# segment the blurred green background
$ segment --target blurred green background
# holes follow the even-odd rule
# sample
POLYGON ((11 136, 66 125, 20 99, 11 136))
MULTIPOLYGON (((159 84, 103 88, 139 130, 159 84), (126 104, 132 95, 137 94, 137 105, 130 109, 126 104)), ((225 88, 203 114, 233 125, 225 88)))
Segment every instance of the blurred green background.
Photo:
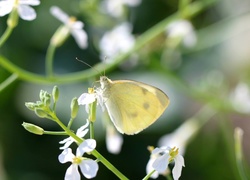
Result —
MULTIPOLYGON (((105 129, 99 115, 96 124, 97 150, 130 179, 142 179, 146 174, 146 167, 150 154, 146 147, 150 145, 157 146, 158 139, 168 133, 172 132, 188 119, 193 117, 204 106, 208 105, 217 112, 213 117, 207 117, 209 121, 203 126, 186 146, 186 151, 184 155, 185 165, 180 179, 225 179, 229 180, 240 179, 237 169, 234 151, 234 127, 241 127, 244 132, 243 141, 244 163, 246 172, 249 173, 250 153, 250 145, 249 141, 250 133, 250 44, 250 1, 246 0, 233 1, 227 0, 212 1, 208 0, 197 0, 192 2, 204 6, 203 10, 191 17, 182 15, 192 23, 197 41, 192 47, 188 47, 181 43, 177 43, 162 32, 135 52, 136 56, 136 65, 130 68, 118 65, 105 73, 111 80, 124 79, 131 79, 147 83, 156 86, 166 92, 170 98, 171 104, 161 118, 153 125, 139 134, 132 136, 124 135, 124 143, 120 154, 116 155, 108 153, 105 142, 105 129), (239 98, 235 98, 236 88, 243 84, 243 90, 237 93, 239 98)), ((73 15, 84 22, 84 28, 88 35, 88 48, 83 50, 79 48, 73 38, 69 37, 62 46, 56 49, 54 64, 55 73, 61 75, 90 68, 74 59, 77 57, 93 66, 100 62, 100 50, 98 44, 103 34, 117 25, 126 21, 132 24, 132 34, 137 38, 149 29, 179 10, 180 1, 170 0, 144 0, 135 7, 124 5, 124 13, 119 17, 113 17, 102 10, 104 1, 92 0, 62 0, 60 1, 42 1, 40 5, 34 7, 37 13, 37 18, 30 22, 19 19, 19 23, 9 38, 0 50, 0 54, 19 67, 37 74, 44 75, 46 51, 51 37, 61 23, 48 12, 51 6, 56 5, 69 15, 73 15)), ((34 102, 39 100, 39 93, 41 89, 51 92, 54 85, 58 85, 60 92, 59 103, 57 109, 58 116, 67 124, 70 114, 70 103, 72 98, 77 97, 88 89, 99 76, 86 80, 63 83, 47 83, 42 84, 18 80, 13 83, 0 92, 0 179, 7 180, 51 180, 62 179, 69 164, 62 165, 57 161, 60 153, 58 142, 64 138, 59 136, 38 136, 28 132, 20 125, 24 122, 29 122, 40 126, 47 130, 61 130, 56 124, 48 120, 38 118, 24 106, 24 102, 34 102)), ((96 179, 118 179, 106 167, 99 163, 99 169, 96 179)), ((84 107, 73 124, 74 129, 85 123, 84 107)), ((0 83, 12 74, 0 64, 0 83)), ((8 16, 0 17, 0 35, 4 33, 8 16)), ((166 179, 161 175, 158 179, 166 179)), ((102 115, 99 108, 98 113, 102 115)))

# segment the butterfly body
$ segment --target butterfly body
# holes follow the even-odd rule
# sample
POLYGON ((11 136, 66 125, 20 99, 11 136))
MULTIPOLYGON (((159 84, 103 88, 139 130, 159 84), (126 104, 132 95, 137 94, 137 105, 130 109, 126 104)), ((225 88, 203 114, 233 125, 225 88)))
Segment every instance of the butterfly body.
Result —
POLYGON ((127 80, 122 80, 112 81, 105 76, 100 76, 101 91, 101 95, 110 117, 115 126, 120 133, 124 133, 130 135, 135 134, 141 131, 149 126, 157 120, 162 114, 165 110, 169 104, 169 99, 167 95, 159 89, 157 88, 140 82, 127 80))

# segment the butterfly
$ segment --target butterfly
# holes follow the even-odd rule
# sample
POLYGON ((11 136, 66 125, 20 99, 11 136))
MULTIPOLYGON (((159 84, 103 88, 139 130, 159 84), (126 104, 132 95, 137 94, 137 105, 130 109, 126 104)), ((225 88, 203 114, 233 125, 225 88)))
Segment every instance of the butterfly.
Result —
POLYGON ((157 88, 140 82, 129 80, 119 80, 113 81, 105 76, 100 76, 100 86, 99 91, 109 115, 111 120, 115 126, 118 131, 123 134, 133 135, 138 133, 152 124, 160 117, 168 106, 170 102, 169 98, 164 92, 157 88))

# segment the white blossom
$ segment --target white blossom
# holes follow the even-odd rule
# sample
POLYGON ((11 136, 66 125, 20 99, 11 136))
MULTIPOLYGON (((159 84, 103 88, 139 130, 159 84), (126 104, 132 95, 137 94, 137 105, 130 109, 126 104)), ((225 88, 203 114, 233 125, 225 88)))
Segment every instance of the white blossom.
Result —
POLYGON ((31 7, 29 6, 36 6, 40 4, 40 0, 1 0, 0 3, 0 16, 4 16, 10 13, 16 8, 19 15, 23 20, 27 20, 30 21, 35 19, 36 18, 36 14, 35 10, 31 7))
POLYGON ((135 40, 134 36, 131 34, 132 30, 132 28, 130 24, 126 22, 125 22, 116 27, 112 30, 108 32, 105 33, 100 41, 99 48, 100 46, 101 56, 104 57, 109 57, 104 61, 112 61, 113 58, 121 53, 127 52, 130 49, 134 46, 135 40))
POLYGON ((114 17, 120 17, 124 12, 124 6, 127 6, 134 7, 140 4, 141 2, 141 0, 114 0, 116 1, 112 0, 105 0, 104 2, 103 0, 103 5, 104 11, 105 11, 109 14, 114 17))
POLYGON ((173 147, 175 148, 163 147, 159 147, 161 148, 156 148, 153 150, 146 168, 147 172, 148 173, 149 173, 153 170, 157 170, 156 171, 151 177, 153 178, 157 178, 159 174, 166 174, 166 173, 168 169, 168 164, 174 162, 175 164, 173 169, 172 172, 174 180, 178 180, 181 175, 182 167, 184 167, 184 160, 183 156, 179 154, 178 149, 179 148, 173 147))
POLYGON ((195 33, 192 25, 189 21, 185 20, 176 20, 178 21, 174 21, 167 26, 166 29, 166 35, 170 38, 180 38, 183 45, 187 47, 191 47, 195 45, 197 41, 196 33, 195 33))
POLYGON ((63 179, 68 180, 80 180, 80 174, 78 170, 78 166, 79 166, 82 173, 85 177, 89 179, 95 177, 99 168, 97 162, 91 159, 82 157, 83 154, 87 152, 87 153, 92 151, 95 149, 96 145, 96 141, 93 139, 88 139, 79 145, 79 146, 76 151, 76 155, 73 154, 71 148, 68 148, 63 151, 59 156, 58 158, 60 163, 72 162, 70 163, 72 163, 68 169, 66 171, 65 178, 63 179))
POLYGON ((65 34, 67 34, 67 32, 71 33, 71 34, 75 39, 79 47, 83 49, 88 47, 88 43, 87 39, 88 41, 87 33, 83 30, 84 24, 84 23, 80 21, 77 21, 75 17, 70 17, 58 7, 54 6, 50 9, 51 14, 59 20, 64 24, 66 28, 65 31, 66 31, 65 34))
POLYGON ((121 134, 117 132, 113 125, 109 124, 106 127, 106 142, 107 150, 111 153, 115 154, 119 154, 120 153, 123 142, 123 138, 121 134))
POLYGON ((242 113, 250 113, 250 90, 249 86, 245 83, 241 82, 242 83, 237 84, 236 88, 234 90, 231 94, 230 99, 232 103, 232 104, 236 110, 242 113))

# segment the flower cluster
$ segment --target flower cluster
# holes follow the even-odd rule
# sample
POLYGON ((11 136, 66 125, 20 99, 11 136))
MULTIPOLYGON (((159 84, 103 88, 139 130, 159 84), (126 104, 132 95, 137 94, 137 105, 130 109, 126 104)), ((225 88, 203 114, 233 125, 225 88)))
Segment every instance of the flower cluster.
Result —
POLYGON ((158 148, 158 147, 153 150, 149 161, 146 168, 147 173, 154 172, 151 177, 153 178, 157 178, 159 175, 160 174, 164 175, 168 173, 168 164, 174 162, 175 164, 172 172, 174 180, 178 180, 181 175, 182 167, 184 167, 184 158, 179 153, 179 149, 175 147, 174 148, 166 147, 162 147, 158 148))

